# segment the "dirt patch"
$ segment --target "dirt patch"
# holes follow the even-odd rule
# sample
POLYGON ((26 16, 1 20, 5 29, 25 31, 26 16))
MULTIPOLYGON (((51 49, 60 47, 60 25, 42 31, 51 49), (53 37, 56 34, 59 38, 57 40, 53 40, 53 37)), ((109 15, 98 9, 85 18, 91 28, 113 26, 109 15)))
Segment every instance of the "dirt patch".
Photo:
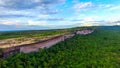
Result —
POLYGON ((34 43, 40 41, 48 39, 59 35, 55 35, 53 36, 49 36, 38 38, 39 37, 26 38, 15 38, 3 40, 0 40, 0 48, 7 48, 16 46, 20 46, 21 45, 34 43))

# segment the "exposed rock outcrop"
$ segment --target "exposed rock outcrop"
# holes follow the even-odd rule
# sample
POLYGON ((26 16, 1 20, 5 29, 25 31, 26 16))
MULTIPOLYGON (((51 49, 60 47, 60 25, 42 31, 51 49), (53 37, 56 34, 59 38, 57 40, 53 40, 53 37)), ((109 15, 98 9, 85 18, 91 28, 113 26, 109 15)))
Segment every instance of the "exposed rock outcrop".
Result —
POLYGON ((75 33, 66 34, 62 35, 52 38, 45 40, 30 44, 23 45, 19 46, 15 46, 7 48, 3 48, 3 52, 0 56, 2 57, 6 57, 10 55, 11 54, 18 52, 28 53, 32 52, 36 52, 37 51, 41 48, 46 48, 44 47, 49 48, 51 46, 52 46, 58 43, 59 42, 63 41, 68 38, 70 38, 74 36, 76 34, 84 35, 89 34, 93 32, 94 32, 94 30, 90 30, 87 29, 83 30, 79 30, 75 31, 75 33))

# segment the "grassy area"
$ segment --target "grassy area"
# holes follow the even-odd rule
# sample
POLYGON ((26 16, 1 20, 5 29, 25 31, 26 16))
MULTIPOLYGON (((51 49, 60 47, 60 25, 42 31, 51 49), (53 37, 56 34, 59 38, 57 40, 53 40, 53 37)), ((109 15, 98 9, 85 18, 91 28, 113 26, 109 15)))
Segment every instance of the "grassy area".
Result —
POLYGON ((98 27, 95 31, 95 32, 89 35, 77 35, 72 38, 68 39, 63 42, 61 42, 52 47, 48 49, 41 49, 37 52, 30 53, 28 54, 20 53, 7 57, 9 58, 4 59, 0 59, 0 67, 3 68, 36 68, 34 67, 41 68, 119 68, 120 66, 120 31, 119 32, 120 27, 98 27))
MULTIPOLYGON (((87 27, 76 27, 78 28, 74 28, 62 29, 48 30, 36 30, 22 31, 17 31, 5 32, 1 32, 0 35, 0 48, 6 48, 10 47, 17 46, 21 45, 34 43, 39 41, 48 39, 54 37, 61 35, 66 34, 73 32, 75 31, 73 30, 84 29, 87 27)), ((90 26, 89 28, 91 28, 90 26)))
MULTIPOLYGON (((72 32, 74 32, 74 30, 80 29, 84 29, 87 27, 76 27, 78 28, 73 28, 63 29, 49 30, 36 30, 22 31, 15 31, 9 32, 11 31, 7 32, 0 32, 0 40, 8 39, 15 38, 28 38, 37 37, 39 38, 49 36, 53 35, 51 36, 57 35, 64 34, 72 32)), ((91 28, 90 26, 89 28, 91 28)))
POLYGON ((5 48, 15 46, 21 45, 34 43, 40 41, 41 40, 45 40, 50 38, 53 37, 63 34, 68 33, 67 31, 61 30, 43 30, 45 31, 41 30, 42 31, 38 30, 34 30, 36 31, 22 31, 8 32, 1 32, 0 35, 0 48, 5 48))
POLYGON ((55 30, 52 30, 48 31, 25 31, 11 32, 4 32, 0 33, 0 40, 8 39, 13 38, 24 38, 22 37, 27 38, 36 37, 40 37, 52 35, 63 34, 65 33, 64 30, 58 30, 60 31, 55 30))

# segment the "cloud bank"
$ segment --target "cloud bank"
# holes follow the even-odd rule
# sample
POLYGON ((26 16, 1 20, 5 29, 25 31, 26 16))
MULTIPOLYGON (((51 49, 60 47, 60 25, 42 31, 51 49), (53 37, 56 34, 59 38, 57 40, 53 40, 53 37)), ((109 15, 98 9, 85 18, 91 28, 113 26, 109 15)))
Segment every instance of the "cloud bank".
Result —
MULTIPOLYGON (((0 0, 0 24, 5 26, 20 26, 21 28, 25 28, 26 25, 27 27, 32 26, 37 26, 55 28, 60 27, 62 28, 66 26, 67 27, 78 26, 86 26, 103 25, 107 25, 112 24, 110 25, 115 25, 115 22, 120 22, 119 21, 120 17, 120 7, 119 3, 120 1, 116 1, 112 0, 111 1, 111 2, 107 1, 106 2, 108 3, 106 3, 103 1, 96 0, 92 1, 80 0, 0 0), (113 3, 112 1, 114 1, 113 3), (22 27, 23 25, 24 27, 22 27)), ((119 23, 116 23, 117 24, 119 23)))

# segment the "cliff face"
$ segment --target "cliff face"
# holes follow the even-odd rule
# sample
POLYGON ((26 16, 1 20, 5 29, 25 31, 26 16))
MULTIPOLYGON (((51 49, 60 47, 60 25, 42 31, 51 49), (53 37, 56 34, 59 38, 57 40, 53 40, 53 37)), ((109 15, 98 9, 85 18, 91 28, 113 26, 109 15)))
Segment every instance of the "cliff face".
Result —
POLYGON ((73 37, 75 34, 67 34, 65 35, 59 36, 45 41, 38 43, 33 45, 20 47, 20 52, 27 53, 35 51, 38 51, 40 47, 41 48, 46 48, 44 47, 49 48, 51 46, 52 46, 58 43, 59 42, 66 40, 65 39, 73 37))
POLYGON ((12 47, 3 49, 4 50, 2 55, 0 56, 5 57, 6 57, 10 55, 11 54, 18 52, 28 53, 32 52, 36 52, 37 51, 41 48, 46 48, 44 47, 49 48, 51 46, 52 46, 58 43, 59 42, 66 40, 65 39, 73 37, 76 33, 77 34, 84 35, 92 33, 94 30, 79 30, 75 32, 75 34, 70 33, 72 34, 68 34, 62 35, 56 37, 45 40, 38 42, 30 44, 25 45, 17 46, 12 47))
POLYGON ((51 46, 52 46, 58 43, 59 42, 66 40, 65 39, 73 37, 75 34, 64 34, 66 35, 62 35, 52 38, 38 42, 30 44, 18 46, 16 46, 8 48, 4 48, 3 51, 4 49, 2 56, 2 57, 6 57, 10 55, 11 54, 18 52, 28 53, 31 52, 35 52, 39 50, 41 48, 46 48, 44 47, 49 48, 51 46))
POLYGON ((12 38, 8 39, 0 40, 0 48, 8 48, 16 46, 22 46, 20 45, 30 44, 40 41, 49 39, 54 37, 61 36, 59 35, 49 35, 47 36, 43 37, 45 36, 41 37, 29 37, 25 38, 27 37, 16 38, 12 38))
POLYGON ((86 35, 91 33, 95 30, 80 30, 76 31, 76 34, 86 35))

